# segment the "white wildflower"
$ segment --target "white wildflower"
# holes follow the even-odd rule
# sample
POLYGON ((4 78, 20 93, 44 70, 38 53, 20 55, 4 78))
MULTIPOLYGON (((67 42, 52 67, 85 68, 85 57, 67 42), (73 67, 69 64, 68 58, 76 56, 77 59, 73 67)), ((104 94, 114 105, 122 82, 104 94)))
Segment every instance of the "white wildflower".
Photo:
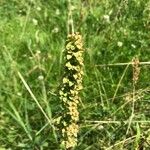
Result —
POLYGON ((33 17, 32 21, 35 26, 38 25, 38 20, 37 20, 34 18, 33 17))
POLYGON ((104 126, 102 125, 100 125, 96 128, 99 130, 103 130, 104 128, 104 126))
POLYGON ((136 47, 136 45, 132 44, 131 43, 131 47, 135 49, 136 47))
POLYGON ((77 8, 75 6, 71 5, 70 8, 71 11, 75 10, 77 8))
POLYGON ((123 45, 123 43, 119 41, 118 41, 117 45, 119 46, 117 47, 122 47, 123 45))
POLYGON ((44 78, 44 76, 40 75, 39 77, 38 75, 38 80, 43 80, 44 78))
POLYGON ((60 10, 58 9, 56 9, 56 13, 55 11, 56 15, 60 15, 60 10))
POLYGON ((110 21, 110 16, 108 15, 104 15, 103 17, 106 22, 109 23, 110 21))
POLYGON ((39 11, 41 11, 41 7, 38 6, 36 9, 39 11))
POLYGON ((58 33, 59 32, 59 28, 57 27, 55 27, 52 31, 52 33, 58 33))
POLYGON ((17 95, 20 96, 23 94, 19 92, 18 91, 17 95))

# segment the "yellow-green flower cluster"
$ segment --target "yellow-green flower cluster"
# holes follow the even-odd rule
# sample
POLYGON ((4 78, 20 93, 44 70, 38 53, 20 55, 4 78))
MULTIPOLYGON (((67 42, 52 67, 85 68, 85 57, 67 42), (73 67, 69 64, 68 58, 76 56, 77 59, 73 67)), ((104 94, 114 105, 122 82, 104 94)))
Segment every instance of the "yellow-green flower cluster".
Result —
POLYGON ((80 34, 79 33, 69 34, 66 43, 65 58, 66 62, 65 60, 64 74, 62 82, 62 86, 59 92, 60 98, 62 102, 63 111, 63 115, 61 121, 62 129, 61 127, 62 139, 61 144, 66 148, 64 149, 69 149, 75 147, 77 143, 77 135, 79 130, 79 126, 78 124, 79 118, 78 105, 80 101, 79 92, 82 88, 83 67, 83 47, 82 38, 80 34))

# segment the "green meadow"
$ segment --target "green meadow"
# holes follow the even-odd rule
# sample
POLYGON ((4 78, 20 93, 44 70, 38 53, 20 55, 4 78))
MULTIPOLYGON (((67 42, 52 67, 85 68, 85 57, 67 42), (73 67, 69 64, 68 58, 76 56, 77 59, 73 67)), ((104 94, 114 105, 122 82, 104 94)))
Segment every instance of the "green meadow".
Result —
POLYGON ((64 55, 65 45, 68 33, 69 23, 68 13, 70 9, 72 14, 73 26, 75 32, 80 32, 83 38, 84 56, 84 65, 83 88, 80 93, 81 99, 78 108, 80 119, 78 123, 80 128, 78 135, 78 143, 74 150, 150 150, 150 0, 75 0, 70 2, 66 0, 0 0, 0 150, 61 150, 59 142, 61 138, 57 122, 62 113, 62 108, 59 96, 59 90, 62 84, 62 80, 64 71, 64 55))

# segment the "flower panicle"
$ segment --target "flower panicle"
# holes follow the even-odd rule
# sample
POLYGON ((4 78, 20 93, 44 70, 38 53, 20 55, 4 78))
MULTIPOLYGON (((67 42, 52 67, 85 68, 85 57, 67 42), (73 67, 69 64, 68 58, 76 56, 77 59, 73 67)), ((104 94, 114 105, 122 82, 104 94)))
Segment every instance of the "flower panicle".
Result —
POLYGON ((80 98, 79 93, 82 89, 83 69, 83 54, 84 50, 83 47, 82 36, 77 32, 78 33, 69 34, 66 41, 65 60, 64 70, 64 74, 62 82, 62 86, 59 92, 60 99, 62 103, 63 113, 63 115, 61 121, 62 126, 61 127, 62 140, 61 143, 65 149, 69 149, 75 147, 77 144, 77 135, 79 131, 79 124, 78 126, 79 117, 78 106, 80 102, 80 98))

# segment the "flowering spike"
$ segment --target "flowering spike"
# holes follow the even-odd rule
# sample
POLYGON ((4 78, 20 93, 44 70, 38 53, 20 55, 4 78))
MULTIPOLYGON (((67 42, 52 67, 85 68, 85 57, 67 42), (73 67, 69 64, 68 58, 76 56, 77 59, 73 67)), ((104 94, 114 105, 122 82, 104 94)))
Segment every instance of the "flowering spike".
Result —
POLYGON ((83 54, 84 50, 83 47, 82 38, 80 34, 79 33, 75 33, 73 34, 69 34, 67 38, 66 45, 65 56, 64 75, 62 83, 62 87, 59 93, 60 93, 60 98, 62 105, 63 111, 63 115, 61 119, 61 133, 62 137, 61 144, 65 149, 69 149, 75 147, 77 144, 77 135, 79 130, 79 126, 78 124, 79 118, 78 105, 80 101, 79 91, 82 89, 82 85, 83 67, 83 54))

